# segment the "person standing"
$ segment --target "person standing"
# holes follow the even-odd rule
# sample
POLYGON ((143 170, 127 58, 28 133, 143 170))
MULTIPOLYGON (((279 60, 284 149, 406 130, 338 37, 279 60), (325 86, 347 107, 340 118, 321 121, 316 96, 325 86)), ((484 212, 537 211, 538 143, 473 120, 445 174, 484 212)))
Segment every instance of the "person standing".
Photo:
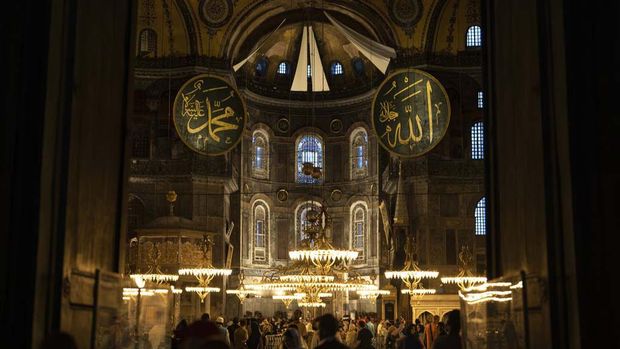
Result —
POLYGON ((247 345, 248 349, 263 349, 262 336, 258 323, 258 321, 254 320, 250 322, 250 330, 249 337, 247 341, 247 345))
POLYGON ((405 327, 404 334, 405 336, 401 342, 399 348, 404 349, 423 349, 424 347, 420 338, 418 331, 420 327, 413 324, 410 324, 405 327))
POLYGON ((346 345, 340 342, 336 338, 336 332, 338 331, 339 323, 337 319, 333 315, 329 314, 321 315, 318 320, 319 334, 320 342, 316 349, 349 349, 346 345))
POLYGON ((241 320, 239 324, 239 327, 235 330, 234 335, 234 344, 233 348, 236 349, 247 349, 247 343, 246 343, 249 337, 249 334, 247 330, 247 324, 246 320, 241 320))
POLYGON ((221 334, 222 339, 229 347, 231 344, 230 339, 228 331, 226 327, 224 327, 224 321, 223 317, 219 316, 216 320, 217 327, 221 334))
POLYGON ((362 329, 358 332, 356 349, 374 349, 374 347, 372 344, 372 340, 373 336, 371 332, 368 328, 363 328, 365 329, 362 329))
POLYGON ((444 336, 439 336, 433 345, 432 349, 461 349, 460 323, 460 311, 455 309, 449 312, 447 318, 447 322, 446 326, 448 330, 448 334, 444 336))
POLYGON ((239 326, 239 321, 238 317, 234 317, 230 326, 228 326, 228 332, 230 340, 231 346, 232 347, 234 347, 234 335, 237 328, 238 330, 239 326))

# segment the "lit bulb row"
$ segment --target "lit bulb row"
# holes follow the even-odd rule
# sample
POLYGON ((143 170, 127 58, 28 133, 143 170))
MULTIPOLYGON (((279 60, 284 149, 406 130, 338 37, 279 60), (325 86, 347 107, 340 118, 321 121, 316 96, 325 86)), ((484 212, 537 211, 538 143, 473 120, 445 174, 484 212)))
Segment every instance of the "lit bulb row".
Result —
POLYGON ((292 260, 313 261, 322 261, 320 262, 341 260, 350 261, 355 260, 358 256, 358 251, 346 250, 336 250, 330 249, 326 250, 320 249, 315 250, 299 250, 289 251, 289 255, 292 260))
POLYGON ((282 275, 281 277, 280 275, 280 280, 284 281, 299 282, 330 282, 334 281, 335 277, 330 275, 282 275))
POLYGON ((506 302, 512 300, 512 291, 489 291, 478 293, 471 293, 465 294, 459 291, 459 297, 469 304, 474 304, 491 301, 498 302, 506 302))
POLYGON ((440 272, 436 271, 416 271, 413 270, 409 271, 385 271, 385 277, 389 279, 412 279, 433 278, 437 278, 440 272))
POLYGON ((416 295, 427 295, 434 294, 436 293, 436 289, 412 289, 414 290, 406 289, 401 289, 401 293, 403 294, 416 295))
POLYGON ((226 269, 204 268, 183 268, 178 271, 179 275, 205 276, 228 276, 232 274, 232 269, 226 269))
POLYGON ((486 282, 488 278, 484 277, 466 276, 465 276, 463 277, 442 277, 441 279, 442 283, 449 284, 482 284, 486 282))

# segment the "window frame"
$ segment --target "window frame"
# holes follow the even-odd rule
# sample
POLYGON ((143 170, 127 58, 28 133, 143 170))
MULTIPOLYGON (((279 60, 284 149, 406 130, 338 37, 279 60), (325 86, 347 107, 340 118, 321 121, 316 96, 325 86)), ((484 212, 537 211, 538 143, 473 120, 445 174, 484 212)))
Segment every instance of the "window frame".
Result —
POLYGON ((367 177, 369 174, 369 140, 368 133, 365 128, 359 127, 354 130, 351 133, 349 144, 350 149, 349 153, 350 157, 350 179, 359 179, 367 177), (363 166, 359 168, 357 165, 359 161, 360 157, 357 153, 357 149, 360 145, 357 141, 361 138, 363 143, 361 144, 363 153, 361 157, 362 158, 363 166))
POLYGON ((484 160, 485 156, 485 143, 484 120, 476 120, 471 124, 470 129, 470 160, 484 160))
POLYGON ((474 236, 486 236, 487 232, 486 222, 487 224, 486 196, 482 196, 476 203, 474 210, 474 236))
POLYGON ((269 207, 265 201, 261 200, 256 200, 253 205, 252 214, 252 263, 268 263, 269 259, 269 252, 268 254, 269 246, 270 227, 269 220, 269 207), (261 222, 262 233, 261 233, 263 245, 258 247, 259 234, 258 229, 258 223, 261 222))
POLYGON ((482 30, 481 25, 475 24, 468 27, 466 31, 465 44, 466 49, 480 49, 482 46, 482 30))
POLYGON ((325 144, 322 137, 315 133, 303 133, 297 137, 295 144, 294 158, 295 170, 295 183, 304 185, 321 184, 325 177, 325 144), (299 154, 305 150, 299 148, 305 139, 316 139, 318 146, 318 151, 315 151, 316 155, 316 163, 307 157, 308 155, 299 154), (304 175, 301 170, 304 162, 312 162, 315 167, 321 167, 322 175, 319 179, 315 179, 310 176, 304 175))
POLYGON ((270 144, 269 135, 264 130, 258 129, 252 133, 251 143, 250 168, 251 176, 255 178, 262 179, 269 179, 270 169, 270 144), (263 144, 262 145, 263 152, 262 161, 263 165, 259 167, 257 164, 257 148, 259 147, 258 143, 260 140, 263 144))

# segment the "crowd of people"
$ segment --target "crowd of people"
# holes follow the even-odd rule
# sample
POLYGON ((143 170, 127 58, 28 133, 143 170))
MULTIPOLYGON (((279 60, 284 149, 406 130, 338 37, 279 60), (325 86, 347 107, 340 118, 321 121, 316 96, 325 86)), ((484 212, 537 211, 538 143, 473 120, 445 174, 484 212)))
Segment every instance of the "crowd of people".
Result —
POLYGON ((298 309, 290 319, 280 317, 264 318, 259 314, 241 319, 235 318, 226 323, 222 317, 218 317, 214 320, 207 314, 203 314, 201 319, 191 324, 183 320, 176 327, 172 340, 172 349, 224 348, 233 349, 417 349, 461 349, 460 324, 460 313, 457 309, 448 313, 446 323, 441 322, 438 316, 426 318, 423 324, 419 319, 414 322, 406 321, 402 318, 393 321, 376 319, 373 315, 360 316, 354 320, 346 316, 339 320, 330 314, 323 315, 310 321, 305 321, 298 309))

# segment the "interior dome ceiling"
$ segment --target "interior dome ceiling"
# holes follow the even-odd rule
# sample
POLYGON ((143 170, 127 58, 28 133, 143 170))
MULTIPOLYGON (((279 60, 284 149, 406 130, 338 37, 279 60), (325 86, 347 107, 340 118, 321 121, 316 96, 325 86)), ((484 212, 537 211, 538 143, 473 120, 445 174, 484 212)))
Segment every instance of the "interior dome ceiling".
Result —
MULTIPOLYGON (((314 16, 300 17, 301 11, 290 11, 295 14, 287 13, 270 20, 271 28, 266 30, 257 28, 257 35, 250 34, 243 44, 239 54, 234 61, 236 63, 255 50, 260 44, 260 48, 236 74, 239 83, 260 94, 281 98, 302 98, 307 96, 307 92, 291 92, 290 90, 300 51, 304 26, 311 26, 314 32, 324 71, 330 88, 329 92, 316 92, 328 98, 338 98, 367 92, 383 75, 367 58, 363 56, 355 46, 334 26, 327 19, 322 12, 316 11, 314 16), (343 75, 331 75, 331 65, 336 62, 342 63, 343 75), (286 75, 278 74, 277 70, 280 62, 287 62, 290 71, 286 75), (260 72, 256 70, 258 64, 266 62, 266 71, 260 72), (272 33, 273 29, 278 27, 283 18, 287 18, 282 26, 272 33), (313 18, 306 21, 306 17, 313 18)), ((350 19, 342 21, 357 32, 365 36, 375 39, 363 26, 350 19)), ((342 20, 343 16, 338 16, 338 21, 342 20)))

